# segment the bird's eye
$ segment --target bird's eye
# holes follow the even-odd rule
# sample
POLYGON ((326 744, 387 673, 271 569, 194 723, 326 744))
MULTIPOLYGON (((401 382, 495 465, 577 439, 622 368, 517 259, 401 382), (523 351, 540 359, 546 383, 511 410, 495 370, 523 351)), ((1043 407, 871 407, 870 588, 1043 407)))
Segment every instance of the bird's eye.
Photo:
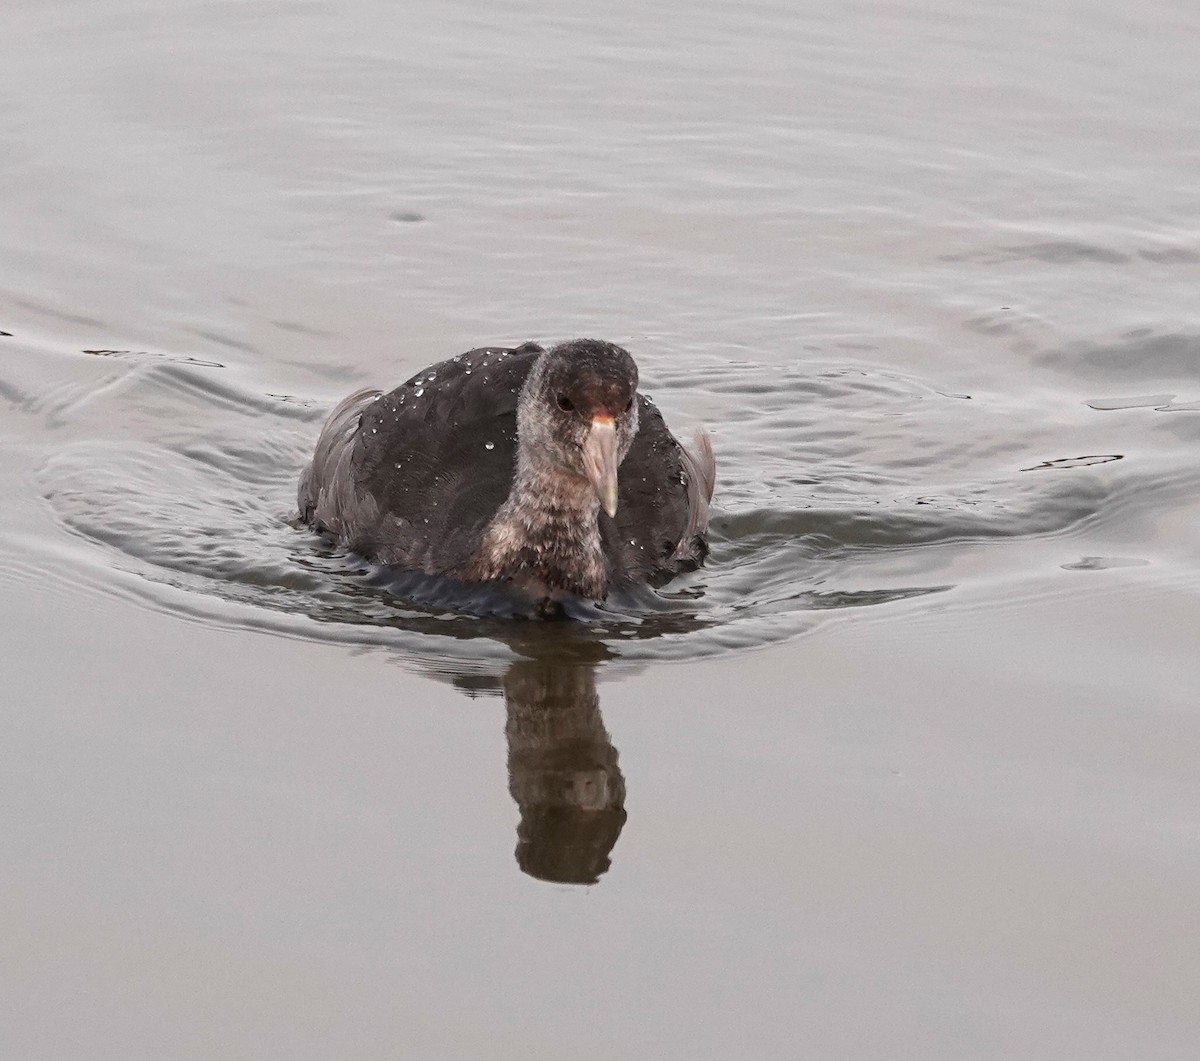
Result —
POLYGON ((574 404, 566 394, 559 394, 556 399, 558 407, 565 412, 573 412, 576 408, 574 404))

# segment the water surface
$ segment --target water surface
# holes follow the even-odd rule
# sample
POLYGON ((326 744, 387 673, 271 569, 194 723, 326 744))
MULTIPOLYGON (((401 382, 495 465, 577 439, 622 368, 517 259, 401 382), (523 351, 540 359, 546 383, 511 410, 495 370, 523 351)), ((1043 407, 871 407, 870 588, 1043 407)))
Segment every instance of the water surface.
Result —
POLYGON ((40 0, 10 14, 0 60, 0 583, 6 700, 3 761, 6 1041, 22 1057, 946 1057, 1193 1057, 1198 832, 1200 517, 1200 232, 1196 219, 1200 20, 1186 5, 1034 4, 648 5, 621 14, 521 1, 496 5, 238 2, 52 4, 40 0), (294 484, 328 409, 357 385, 390 385, 472 346, 582 335, 624 343, 675 431, 712 430, 720 472, 709 567, 574 625, 479 619, 381 575, 294 525, 294 484))

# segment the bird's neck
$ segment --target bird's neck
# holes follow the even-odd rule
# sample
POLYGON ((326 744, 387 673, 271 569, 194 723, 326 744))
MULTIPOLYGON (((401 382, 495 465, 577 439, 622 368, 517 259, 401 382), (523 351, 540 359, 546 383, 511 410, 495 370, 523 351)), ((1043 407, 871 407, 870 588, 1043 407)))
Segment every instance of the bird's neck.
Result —
POLYGON ((565 591, 599 601, 607 593, 607 579, 598 526, 599 501, 591 484, 581 476, 519 458, 512 489, 485 533, 477 560, 482 569, 481 578, 510 580, 535 597, 554 596, 556 592, 565 591))

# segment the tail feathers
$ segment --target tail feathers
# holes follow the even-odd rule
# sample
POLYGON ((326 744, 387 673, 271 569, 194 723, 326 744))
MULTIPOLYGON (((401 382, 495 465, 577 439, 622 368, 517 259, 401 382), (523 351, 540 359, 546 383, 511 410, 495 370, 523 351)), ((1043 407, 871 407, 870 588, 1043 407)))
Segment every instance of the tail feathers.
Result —
POLYGON ((694 442, 698 452, 693 454, 685 449, 691 463, 693 472, 699 476, 703 482, 707 501, 711 502, 715 490, 716 476, 716 460, 709 432, 703 428, 698 428, 694 435, 694 442))
POLYGON ((695 452, 685 447, 681 447, 684 465, 688 476, 688 523, 675 552, 675 558, 679 559, 692 554, 695 549, 695 539, 703 535, 708 525, 711 500, 715 491, 716 473, 716 461, 709 433, 703 429, 698 429, 694 436, 695 452))
POLYGON ((302 473, 299 481, 297 501, 301 519, 340 536, 348 534, 354 507, 354 492, 350 472, 350 461, 363 410, 379 395, 379 391, 365 388, 345 398, 329 415, 319 437, 312 462, 302 473))

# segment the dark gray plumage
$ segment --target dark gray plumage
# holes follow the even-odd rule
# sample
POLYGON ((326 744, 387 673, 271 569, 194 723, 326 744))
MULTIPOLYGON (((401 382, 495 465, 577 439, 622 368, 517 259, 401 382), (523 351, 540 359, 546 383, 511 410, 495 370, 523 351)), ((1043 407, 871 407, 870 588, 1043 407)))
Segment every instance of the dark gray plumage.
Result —
POLYGON ((400 569, 472 582, 507 582, 536 602, 555 601, 565 593, 602 601, 612 585, 661 583, 702 563, 708 549, 704 538, 716 467, 707 435, 698 435, 698 454, 689 453, 672 436, 655 405, 637 393, 637 367, 621 347, 594 340, 575 340, 547 350, 531 342, 516 348, 483 347, 427 368, 388 394, 364 389, 337 405, 321 431, 312 462, 300 476, 298 501, 301 518, 367 558, 400 569))

